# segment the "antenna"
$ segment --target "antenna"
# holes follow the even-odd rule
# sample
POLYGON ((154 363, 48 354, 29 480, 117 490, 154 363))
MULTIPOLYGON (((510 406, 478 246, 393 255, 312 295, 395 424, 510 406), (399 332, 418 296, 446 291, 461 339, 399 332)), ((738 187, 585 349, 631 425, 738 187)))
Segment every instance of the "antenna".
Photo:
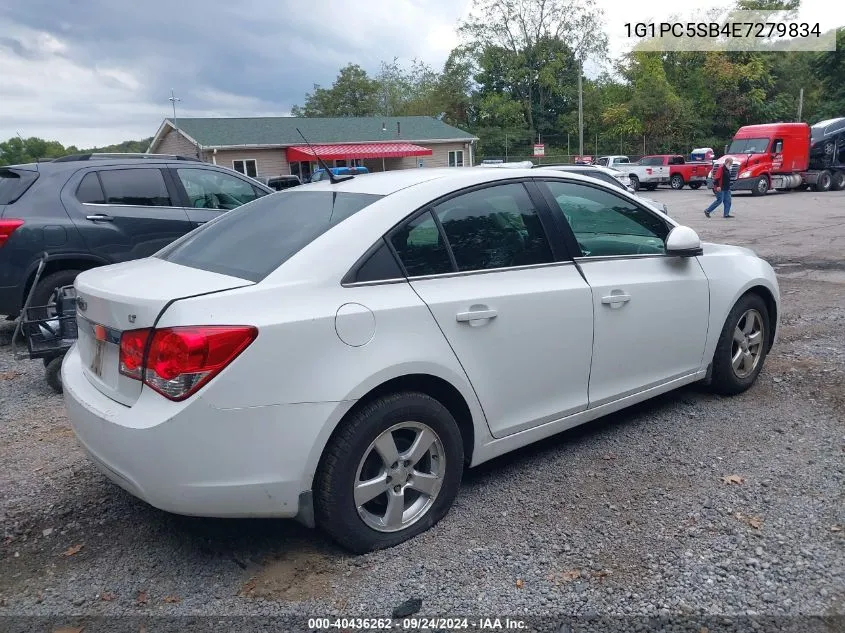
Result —
MULTIPOLYGON (((20 139, 21 143, 21 149, 23 152, 24 148, 25 142, 22 136, 18 130, 15 135, 20 139)), ((40 170, 38 166, 38 159, 36 158, 34 162, 36 167, 36 171, 40 174, 40 170)))
POLYGON ((320 165, 326 172, 331 183, 336 184, 343 181, 353 179, 353 175, 338 176, 334 174, 323 160, 298 128, 295 129, 303 139, 313 154, 320 165))

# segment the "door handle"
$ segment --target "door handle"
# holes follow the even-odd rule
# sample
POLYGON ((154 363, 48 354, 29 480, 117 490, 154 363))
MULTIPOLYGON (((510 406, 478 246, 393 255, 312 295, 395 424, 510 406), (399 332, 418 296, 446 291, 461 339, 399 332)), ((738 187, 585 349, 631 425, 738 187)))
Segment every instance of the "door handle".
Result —
POLYGON ((457 322, 468 322, 476 320, 485 320, 495 318, 497 315, 497 310, 487 309, 485 310, 472 310, 465 312, 461 312, 456 315, 457 322))
POLYGON ((91 221, 105 221, 109 222, 113 221, 113 217, 105 214, 94 214, 92 215, 87 215, 86 218, 91 221))
POLYGON ((631 296, 627 294, 612 294, 602 298, 602 303, 608 305, 619 303, 626 303, 631 300, 631 296))

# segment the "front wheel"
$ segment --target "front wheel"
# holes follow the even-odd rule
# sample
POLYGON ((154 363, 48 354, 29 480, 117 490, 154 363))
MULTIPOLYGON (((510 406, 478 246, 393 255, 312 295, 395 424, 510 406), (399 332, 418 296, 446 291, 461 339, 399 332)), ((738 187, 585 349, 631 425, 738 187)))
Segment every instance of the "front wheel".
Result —
POLYGON ((765 176, 760 176, 755 183, 754 187, 752 190, 752 195, 757 196, 765 195, 769 189, 769 179, 765 176))
POLYGON ((767 353, 770 336, 770 316, 765 302, 758 294, 746 294, 738 301, 730 312, 722 330, 713 359, 711 386, 715 392, 725 395, 734 395, 742 392, 751 387, 762 369, 767 353))
POLYGON ((679 190, 683 188, 685 184, 683 177, 679 174, 674 174, 670 180, 670 184, 671 188, 675 190, 679 190))
POLYGON ((639 191, 640 189, 640 182, 637 176, 632 175, 628 178, 630 178, 630 182, 631 186, 634 190, 635 191, 639 191))
POLYGON ((342 546, 357 554, 394 546, 425 531, 437 523, 449 510, 458 492, 464 465, 463 440, 453 416, 440 402, 425 394, 414 392, 402 392, 381 398, 367 405, 344 422, 327 447, 315 478, 314 495, 316 524, 342 546))

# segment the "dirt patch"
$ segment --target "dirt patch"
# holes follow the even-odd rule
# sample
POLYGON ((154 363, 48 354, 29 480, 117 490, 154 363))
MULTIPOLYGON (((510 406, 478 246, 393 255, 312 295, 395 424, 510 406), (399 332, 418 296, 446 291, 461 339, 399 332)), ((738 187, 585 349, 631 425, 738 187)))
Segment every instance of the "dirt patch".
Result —
POLYGON ((332 596, 341 583, 353 581, 357 568, 348 566, 335 555, 317 551, 296 550, 284 554, 279 558, 270 561, 245 584, 239 595, 246 597, 287 602, 295 602, 315 600, 324 600, 332 596))

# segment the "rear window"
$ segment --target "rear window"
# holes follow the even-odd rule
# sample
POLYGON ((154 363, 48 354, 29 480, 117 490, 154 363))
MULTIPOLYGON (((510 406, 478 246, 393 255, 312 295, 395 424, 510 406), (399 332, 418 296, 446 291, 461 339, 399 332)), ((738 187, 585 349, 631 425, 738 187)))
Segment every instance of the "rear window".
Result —
POLYGON ((164 248, 156 257, 173 263, 245 279, 255 282, 262 280, 280 265, 329 229, 382 197, 378 195, 327 191, 300 191, 291 190, 266 196, 228 212, 196 231, 164 248))
POLYGON ((32 171, 16 169, 0 168, 0 205, 6 205, 11 204, 18 200, 38 178, 38 173, 32 171))

